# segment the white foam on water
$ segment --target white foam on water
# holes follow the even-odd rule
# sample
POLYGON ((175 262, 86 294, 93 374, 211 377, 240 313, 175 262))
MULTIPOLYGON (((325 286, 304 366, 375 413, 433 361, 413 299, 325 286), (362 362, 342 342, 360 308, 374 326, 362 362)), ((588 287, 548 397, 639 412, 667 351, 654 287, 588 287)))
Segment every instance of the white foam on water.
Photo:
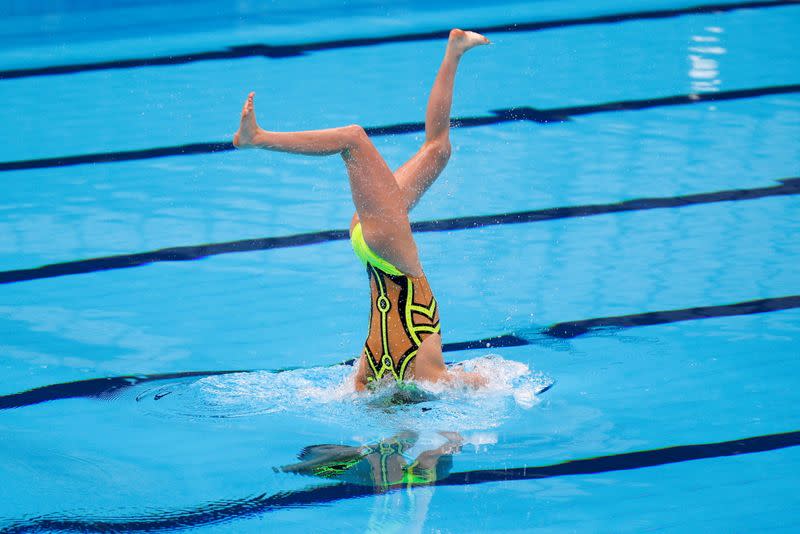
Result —
POLYGON ((438 429, 451 431, 482 430, 496 427, 516 411, 530 408, 539 402, 537 394, 549 387, 553 381, 541 373, 533 372, 526 364, 490 355, 463 361, 455 367, 474 372, 485 378, 487 385, 477 389, 462 385, 418 382, 424 401, 413 404, 394 405, 389 401, 398 390, 394 384, 388 383, 372 393, 355 392, 353 377, 355 369, 346 365, 293 370, 276 373, 267 371, 211 376, 190 383, 174 384, 152 389, 138 400, 152 399, 159 404, 159 410, 192 417, 235 417, 283 413, 304 419, 316 420, 358 430, 367 427, 375 431, 403 428, 411 430, 438 429))

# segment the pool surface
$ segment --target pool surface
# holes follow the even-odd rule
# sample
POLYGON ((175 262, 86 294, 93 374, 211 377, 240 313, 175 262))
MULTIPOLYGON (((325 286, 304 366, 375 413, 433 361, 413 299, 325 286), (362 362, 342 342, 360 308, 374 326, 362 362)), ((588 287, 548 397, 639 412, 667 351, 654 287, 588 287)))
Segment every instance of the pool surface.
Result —
POLYGON ((111 8, 92 0, 6 3, 0 23, 0 179, 0 532, 468 532, 796 532, 800 527, 800 238, 800 3, 785 1, 710 3, 653 0, 640 2, 345 2, 249 3, 124 1, 111 8), (400 166, 421 144, 425 103, 450 26, 483 30, 495 45, 471 51, 461 63, 454 102, 453 158, 412 215, 422 261, 440 306, 446 358, 490 376, 490 387, 478 392, 427 388, 398 403, 396 390, 357 396, 347 384, 366 334, 369 286, 346 237, 353 204, 341 160, 232 149, 230 142, 246 92, 254 90, 263 127, 287 131, 361 123, 392 167, 400 166))

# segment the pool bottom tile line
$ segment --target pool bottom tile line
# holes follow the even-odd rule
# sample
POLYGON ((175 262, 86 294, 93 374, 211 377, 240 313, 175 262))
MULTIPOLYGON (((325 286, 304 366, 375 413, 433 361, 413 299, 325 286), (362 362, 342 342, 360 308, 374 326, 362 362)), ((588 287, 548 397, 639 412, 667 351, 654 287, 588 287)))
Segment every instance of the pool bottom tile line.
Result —
MULTIPOLYGON (((323 505, 351 499, 375 496, 376 488, 348 483, 342 483, 305 489, 216 501, 191 508, 177 509, 173 511, 162 510, 155 514, 133 516, 125 519, 84 518, 66 515, 61 517, 52 514, 42 517, 9 522, 0 532, 8 534, 48 531, 85 532, 152 531, 190 528, 242 519, 276 511, 323 505)), ((800 446, 800 431, 790 431, 725 441, 680 445, 573 460, 542 466, 526 466, 510 468, 477 470, 451 473, 447 476, 430 484, 411 484, 415 486, 461 487, 489 483, 530 481, 569 476, 592 475, 656 467, 685 462, 760 453, 800 446)), ((385 491, 408 491, 407 486, 389 488, 385 491)))
MULTIPOLYGON (((782 297, 746 301, 729 304, 679 309, 588 319, 558 323, 530 334, 511 333, 475 340, 443 344, 443 352, 496 349, 532 345, 555 339, 568 340, 593 333, 604 334, 630 328, 725 317, 759 314, 800 308, 800 294, 782 297)), ((215 371, 192 371, 145 375, 131 375, 100 378, 47 385, 17 393, 0 396, 0 410, 18 408, 58 400, 81 398, 109 398, 125 389, 144 383, 165 380, 249 372, 256 370, 219 370, 215 371)), ((283 369, 259 371, 277 373, 300 369, 299 367, 289 367, 283 369)), ((332 365, 354 365, 355 358, 332 365)))
MULTIPOLYGON (((634 100, 616 101, 590 105, 543 109, 526 106, 504 109, 492 110, 491 115, 451 119, 451 127, 457 128, 480 127, 512 122, 532 122, 543 124, 567 122, 573 117, 601 113, 632 111, 663 107, 690 105, 713 102, 754 98, 800 92, 800 84, 789 84, 703 93, 694 93, 634 100)), ((185 156, 233 151, 235 147, 228 141, 190 143, 181 145, 143 149, 0 162, 0 172, 72 166, 86 164, 110 163, 177 156, 185 156)), ((371 136, 397 135, 424 132, 424 122, 410 122, 390 125, 365 127, 366 132, 371 136)))
MULTIPOLYGON (((132 58, 77 64, 55 65, 40 67, 0 70, 0 80, 6 80, 31 77, 62 75, 96 71, 177 65, 206 61, 231 60, 256 57, 275 59, 284 59, 297 57, 320 51, 381 45, 447 39, 450 28, 437 30, 375 37, 356 37, 322 41, 277 45, 260 43, 228 46, 221 49, 143 58, 132 58)), ((744 2, 731 2, 704 4, 679 8, 647 10, 582 17, 541 21, 530 21, 468 28, 479 33, 506 33, 533 32, 560 28, 619 23, 640 20, 656 20, 688 15, 716 14, 745 9, 762 9, 797 5, 798 0, 753 0, 744 2)))
MULTIPOLYGON (((474 229, 491 226, 530 223, 572 218, 578 218, 625 212, 676 208, 724 202, 734 202, 800 194, 800 177, 778 179, 779 185, 742 189, 734 189, 669 197, 638 198, 614 203, 568 206, 525 211, 413 222, 411 226, 414 232, 439 232, 474 229)), ((286 236, 268 237, 198 245, 178 246, 144 252, 101 257, 50 264, 33 268, 0 271, 0 284, 6 284, 119 269, 132 268, 162 262, 190 261, 223 254, 248 252, 313 245, 349 239, 348 230, 335 229, 286 236)))

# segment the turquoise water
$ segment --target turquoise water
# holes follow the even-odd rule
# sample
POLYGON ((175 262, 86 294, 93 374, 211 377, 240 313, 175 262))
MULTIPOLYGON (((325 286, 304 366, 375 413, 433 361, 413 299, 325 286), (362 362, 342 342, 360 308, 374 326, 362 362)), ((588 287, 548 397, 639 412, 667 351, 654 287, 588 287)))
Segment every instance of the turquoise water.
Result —
POLYGON ((208 532, 329 531, 711 532, 794 531, 798 528, 800 321, 800 86, 800 4, 685 13, 691 2, 511 3, 476 6, 457 3, 312 3, 286 7, 183 2, 165 6, 139 0, 108 9, 90 2, 9 5, 0 36, 0 172, 5 184, 0 204, 0 532, 204 530, 208 532), (435 36, 383 43, 388 36, 546 21, 554 27, 486 31, 496 45, 469 53, 459 71, 453 115, 489 119, 452 131, 454 154, 447 169, 411 216, 423 224, 417 238, 424 267, 439 300, 447 360, 476 367, 492 380, 484 393, 433 391, 434 399, 407 406, 388 406, 387 395, 364 399, 343 386, 363 342, 368 312, 364 271, 341 236, 353 209, 341 161, 228 150, 225 145, 174 146, 229 141, 246 91, 256 90, 259 118, 266 127, 289 130, 357 123, 373 129, 375 143, 393 167, 415 152, 421 132, 386 135, 394 125, 419 122, 445 40, 435 36), (367 477, 328 479, 284 472, 309 445, 387 448, 394 438, 408 445, 397 465, 425 457, 437 464, 438 483, 386 490, 367 477), (303 55, 220 57, 183 63, 174 58, 255 44, 300 47, 303 55), (526 108, 535 120, 501 120, 491 111, 526 108))

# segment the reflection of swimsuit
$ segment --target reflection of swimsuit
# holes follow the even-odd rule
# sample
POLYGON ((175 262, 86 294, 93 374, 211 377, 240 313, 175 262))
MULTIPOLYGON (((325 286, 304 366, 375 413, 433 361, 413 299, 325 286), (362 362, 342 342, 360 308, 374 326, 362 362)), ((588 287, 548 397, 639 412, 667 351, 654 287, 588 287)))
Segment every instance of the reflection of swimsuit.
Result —
POLYGON ((407 486, 433 484, 437 479, 437 472, 433 469, 427 469, 420 466, 418 460, 406 465, 404 454, 407 445, 396 440, 384 440, 378 444, 378 451, 370 451, 379 453, 380 473, 380 480, 375 480, 375 486, 384 489, 403 485, 407 486), (393 480, 390 477, 390 462, 396 464, 402 471, 401 478, 393 480))
POLYGON ((404 452, 413 444, 403 439, 391 438, 379 442, 379 443, 358 448, 346 447, 351 450, 349 457, 333 458, 329 461, 311 467, 309 474, 325 478, 335 478, 357 484, 364 484, 367 480, 375 488, 385 492, 390 488, 404 486, 408 487, 433 484, 437 479, 446 477, 452 467, 452 457, 448 455, 440 457, 433 468, 424 468, 417 459, 408 465, 404 452), (369 460, 371 456, 378 465, 373 465, 369 460))
POLYGON ((357 223, 351 234, 351 243, 356 254, 366 266, 370 280, 371 298, 370 327, 363 353, 371 371, 368 382, 381 379, 385 374, 390 374, 399 382, 403 380, 408 366, 417 353, 425 338, 440 331, 439 317, 436 301, 425 276, 415 277, 408 276, 370 249, 364 239, 361 224, 357 223))

